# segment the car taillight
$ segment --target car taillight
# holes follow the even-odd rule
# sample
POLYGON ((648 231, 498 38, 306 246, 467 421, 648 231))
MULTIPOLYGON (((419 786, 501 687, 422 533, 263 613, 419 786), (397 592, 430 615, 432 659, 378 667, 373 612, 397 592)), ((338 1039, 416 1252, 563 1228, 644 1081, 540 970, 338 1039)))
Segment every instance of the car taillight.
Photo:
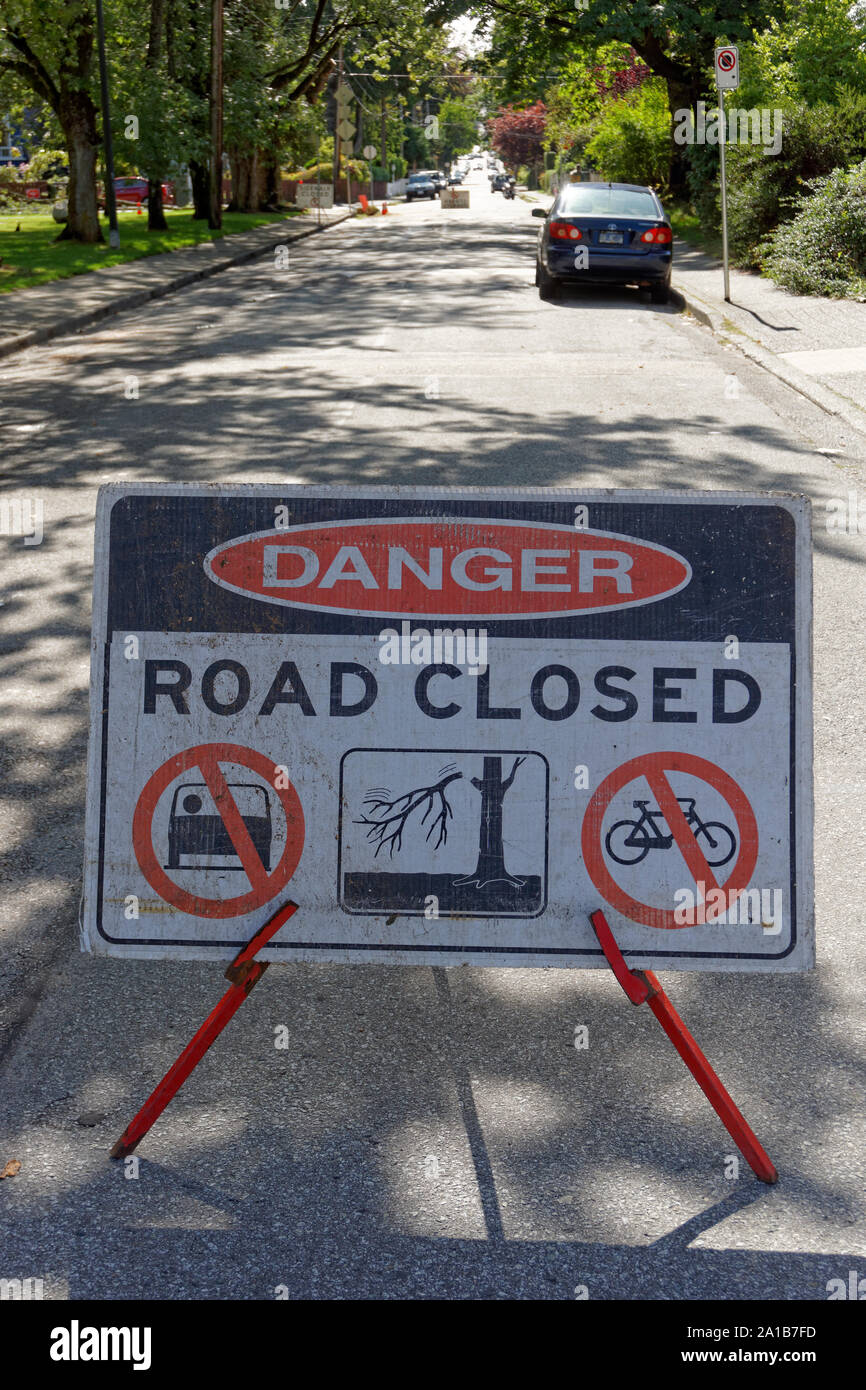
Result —
POLYGON ((672 239, 672 232, 670 228, 666 226, 658 226, 647 230, 640 236, 640 241, 644 243, 665 244, 671 243, 672 239))
POLYGON ((552 221, 549 225, 549 234, 551 238, 561 240, 571 240, 576 241, 582 239, 582 233, 580 229, 568 223, 557 221, 552 221))

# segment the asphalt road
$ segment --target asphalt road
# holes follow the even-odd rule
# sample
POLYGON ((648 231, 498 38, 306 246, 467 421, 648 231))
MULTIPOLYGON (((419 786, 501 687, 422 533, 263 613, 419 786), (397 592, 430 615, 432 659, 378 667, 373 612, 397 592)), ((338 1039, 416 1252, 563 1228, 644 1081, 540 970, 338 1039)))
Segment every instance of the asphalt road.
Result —
POLYGON ((544 305, 533 286, 534 223, 525 202, 508 203, 476 182, 469 212, 422 204, 342 226, 293 248, 287 269, 264 260, 2 364, 2 492, 43 501, 46 539, 37 548, 0 536, 0 655, 2 906, 0 910, 0 1163, 20 1159, 20 1173, 0 1183, 0 1277, 42 1277, 46 1297, 271 1299, 281 1285, 293 1296, 571 1299, 582 1285, 592 1299, 825 1299, 827 1280, 866 1270, 862 891, 866 773, 862 718, 866 536, 827 534, 825 502, 854 490, 865 500, 864 441, 669 308, 650 307, 631 291, 583 291, 544 305), (672 975, 662 979, 781 1170, 777 1188, 724 1176, 731 1142, 645 1009, 632 1009, 612 978, 600 972, 305 966, 273 967, 142 1147, 137 1178, 106 1158, 113 1140, 218 997, 224 982, 213 965, 98 961, 76 949, 84 810, 93 514, 98 483, 116 479, 790 490, 807 494, 815 505, 815 622, 817 971, 795 976, 672 975), (589 1050, 574 1049, 575 1025, 589 1026, 589 1050), (288 1048, 274 1047, 278 1024, 288 1027, 288 1048))

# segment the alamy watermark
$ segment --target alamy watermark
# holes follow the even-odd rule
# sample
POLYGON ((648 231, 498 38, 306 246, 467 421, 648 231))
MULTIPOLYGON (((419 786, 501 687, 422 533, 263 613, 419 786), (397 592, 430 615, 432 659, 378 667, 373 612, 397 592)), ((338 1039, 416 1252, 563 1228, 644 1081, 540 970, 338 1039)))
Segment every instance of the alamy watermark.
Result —
POLYGON ((825 525, 828 533, 842 533, 851 536, 866 535, 866 499, 860 500, 856 491, 848 490, 847 500, 839 498, 828 498, 825 505, 825 525))
POLYGON ((21 1278, 0 1278, 0 1301, 41 1301, 44 1296, 44 1280, 40 1277, 21 1278))
POLYGON ((44 517, 42 499, 26 497, 8 497, 0 496, 0 535, 21 536, 25 546, 35 546, 41 544, 44 534, 43 523, 44 517))
POLYGON ((402 620, 400 632, 393 628, 384 629, 379 634, 379 659, 382 664, 393 664, 427 666, 444 664, 467 668, 467 673, 472 676, 484 675, 487 669, 487 630, 482 628, 436 628, 431 631, 423 627, 413 628, 409 620, 402 620))
MULTIPOLYGON (((724 137, 726 144, 742 144, 763 145, 765 155, 776 155, 781 151, 783 131, 783 113, 782 109, 756 108, 744 109, 733 107, 726 109, 726 127, 724 137)), ((690 108, 680 108, 674 114, 674 141, 680 145, 718 145, 722 137, 722 114, 718 108, 712 108, 708 111, 706 102, 698 100, 694 114, 690 108)))
POLYGON ((783 919, 783 893, 781 889, 752 888, 741 890, 712 887, 708 890, 705 881, 697 881, 697 895, 689 887, 677 889, 674 894, 674 920, 677 926, 712 925, 760 925, 766 937, 781 934, 783 919))

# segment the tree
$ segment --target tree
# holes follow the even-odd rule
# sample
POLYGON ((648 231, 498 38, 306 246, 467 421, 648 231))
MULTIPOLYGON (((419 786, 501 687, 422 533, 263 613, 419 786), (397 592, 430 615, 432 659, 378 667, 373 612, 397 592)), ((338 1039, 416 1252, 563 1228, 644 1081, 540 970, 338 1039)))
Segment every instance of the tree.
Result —
MULTIPOLYGON (((150 19, 145 68, 152 88, 154 78, 159 72, 161 64, 165 18, 165 0, 150 0, 150 19)), ((148 174, 148 230, 166 230, 167 226, 163 207, 162 184, 162 170, 153 167, 153 160, 146 162, 148 174)))
POLYGON ((61 128, 69 164, 68 217, 60 238, 95 244, 104 240, 99 226, 96 189, 96 161, 100 138, 93 86, 95 79, 95 20, 90 0, 66 0, 62 5, 31 0, 4 0, 4 12, 0 24, 0 73, 11 73, 28 85, 54 112, 61 128))
POLYGON ((539 101, 521 111, 511 106, 502 107, 496 115, 488 120, 488 128, 492 147, 499 154, 506 165, 513 169, 525 165, 535 171, 543 165, 544 141, 546 125, 546 109, 543 102, 539 101))
POLYGON ((442 103, 437 114, 440 137, 440 152, 444 164, 451 164, 457 155, 470 152, 477 142, 478 114, 476 105, 462 98, 448 97, 442 103))
POLYGON ((455 881, 455 886, 473 885, 480 889, 493 882, 505 882, 514 887, 523 887, 523 882, 509 873, 505 865, 503 834, 503 803, 505 795, 513 783, 518 768, 525 761, 525 757, 517 757, 507 778, 502 778, 502 759, 497 756, 484 756, 482 778, 471 778, 472 785, 482 794, 478 858, 474 872, 455 881))
MULTIPOLYGON (((449 820, 453 819, 453 812, 445 789, 464 774, 446 769, 437 782, 410 790, 395 798, 384 788, 371 789, 363 800, 367 812, 355 823, 367 826, 367 840, 376 846, 374 858, 386 847, 390 857, 401 851, 403 833, 412 815, 423 810, 420 821, 422 827, 430 821, 425 840, 436 850, 447 841, 449 820)), ((479 843, 476 865, 474 871, 453 881, 455 887, 474 886, 480 890, 492 883, 503 882, 515 888, 522 888, 525 882, 510 874, 506 867, 503 834, 503 802, 525 757, 516 756, 509 775, 503 779, 501 756, 484 755, 482 776, 470 778, 471 784, 481 795, 479 843)))
POLYGON ((594 132, 593 126, 610 100, 635 90, 652 76, 648 67, 637 59, 633 49, 624 44, 612 43, 594 50, 586 49, 568 57, 555 83, 545 94, 547 115, 545 143, 548 149, 558 150, 561 156, 575 160, 581 159, 594 132))
MULTIPOLYGON (((565 0, 480 0, 479 8, 494 32, 498 51, 520 51, 513 61, 513 71, 526 70, 537 82, 544 61, 554 67, 572 49, 598 48, 615 40, 629 45, 648 68, 665 82, 670 112, 695 108, 698 99, 709 94, 712 70, 712 54, 716 41, 746 41, 775 18, 783 18, 789 0, 701 0, 633 0, 624 6, 617 0, 589 0, 585 8, 570 7, 565 0)), ((685 185, 687 164, 683 147, 672 144, 671 184, 681 190, 685 185)))
POLYGON ((593 135, 586 147, 586 153, 605 179, 615 182, 650 184, 666 194, 670 167, 670 121, 664 86, 658 79, 650 79, 620 99, 609 102, 595 124, 593 135))

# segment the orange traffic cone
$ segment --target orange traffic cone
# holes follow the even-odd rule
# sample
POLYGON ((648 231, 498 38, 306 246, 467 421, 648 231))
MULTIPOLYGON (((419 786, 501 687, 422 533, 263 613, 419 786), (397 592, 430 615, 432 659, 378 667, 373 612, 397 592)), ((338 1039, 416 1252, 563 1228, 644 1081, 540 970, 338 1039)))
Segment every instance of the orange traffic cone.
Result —
POLYGON ((383 202, 381 210, 382 215, 386 215, 388 212, 387 203, 383 202))

